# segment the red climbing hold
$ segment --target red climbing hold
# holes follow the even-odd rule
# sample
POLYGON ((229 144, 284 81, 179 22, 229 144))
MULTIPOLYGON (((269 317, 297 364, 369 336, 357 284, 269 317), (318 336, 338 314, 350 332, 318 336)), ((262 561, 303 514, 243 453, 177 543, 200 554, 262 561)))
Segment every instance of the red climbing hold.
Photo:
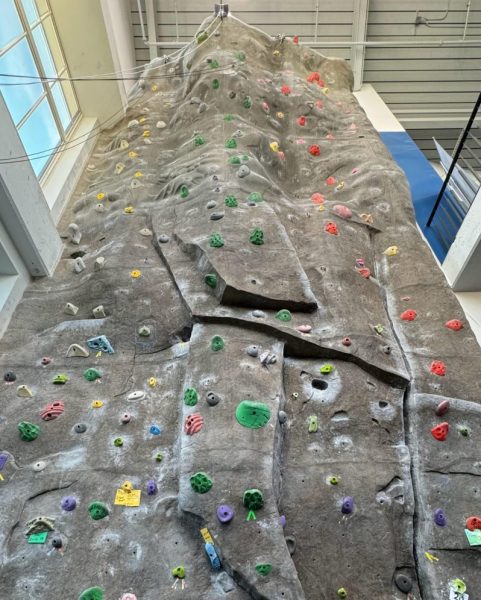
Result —
POLYGON ((323 104, 322 100, 317 100, 316 102, 316 106, 318 109, 322 109, 324 108, 324 104, 323 104))
POLYGON ((330 186, 335 185, 336 181, 336 180, 333 176, 329 176, 325 181, 326 184, 330 186))
POLYGON ((299 36, 297 35, 293 37, 293 43, 297 45, 299 44, 299 36))
POLYGON ((457 319, 453 319, 451 320, 450 320, 445 323, 445 327, 446 327, 454 331, 458 331, 464 327, 463 322, 457 319))
POLYGON ((435 426, 431 429, 431 432, 434 438, 439 441, 445 441, 447 437, 449 429, 449 424, 448 422, 444 422, 435 426))
POLYGON ((314 144, 310 146, 308 150, 311 155, 314 156, 319 156, 320 154, 320 149, 319 145, 314 144))
POLYGON ((320 80, 320 76, 319 72, 313 72, 307 77, 307 81, 310 83, 319 82, 320 80))
POLYGON ((64 412, 64 403, 61 401, 56 401, 41 409, 40 416, 43 420, 47 421, 56 419, 60 415, 64 412))
POLYGON ((291 91, 291 88, 287 85, 283 85, 281 88, 281 93, 286 96, 290 95, 291 91))
POLYGON ((333 222, 327 222, 325 226, 325 231, 333 235, 338 235, 339 233, 337 227, 337 225, 333 222))
POLYGON ((365 267, 363 267, 357 269, 358 273, 362 275, 365 279, 369 279, 371 275, 370 269, 365 267))
POLYGON ((401 313, 401 319, 407 321, 412 321, 416 319, 417 313, 415 310, 409 309, 401 313))
POLYGON ((185 420, 184 427, 185 433, 188 435, 192 435, 200 431, 203 425, 203 417, 198 413, 193 413, 195 414, 188 415, 185 420))
POLYGON ((481 517, 473 516, 466 519, 466 528, 470 530, 471 531, 473 531, 477 529, 481 530, 481 517))
POLYGON ((446 372, 446 365, 441 361, 433 361, 430 368, 431 372, 439 376, 445 376, 446 372))
POLYGON ((311 197, 311 201, 315 204, 322 204, 325 202, 325 198, 322 194, 318 193, 314 193, 311 197))
POLYGON ((303 127, 304 126, 306 125, 306 117, 304 116, 300 116, 297 120, 298 125, 303 127))

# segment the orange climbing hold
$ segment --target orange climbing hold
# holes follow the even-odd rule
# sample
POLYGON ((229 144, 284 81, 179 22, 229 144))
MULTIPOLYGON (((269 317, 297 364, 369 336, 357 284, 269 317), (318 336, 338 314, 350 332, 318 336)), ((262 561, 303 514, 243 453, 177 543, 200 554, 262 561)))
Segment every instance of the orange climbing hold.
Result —
POLYGON ((445 441, 447 437, 449 429, 449 424, 448 422, 444 422, 435 426, 431 429, 431 432, 434 438, 439 441, 445 441))
POLYGON ((450 320, 445 323, 445 327, 446 327, 454 331, 458 331, 464 327, 463 322, 457 319, 453 319, 451 320, 450 320))
POLYGON ((333 235, 337 235, 339 234, 337 226, 334 222, 327 222, 325 226, 325 231, 333 235))
POLYGON ((408 309, 401 313, 401 319, 403 320, 410 321, 414 321, 417 315, 416 311, 412 309, 408 309))
POLYGON ((443 361, 433 361, 430 368, 431 372, 439 376, 445 376, 446 372, 446 366, 443 361))

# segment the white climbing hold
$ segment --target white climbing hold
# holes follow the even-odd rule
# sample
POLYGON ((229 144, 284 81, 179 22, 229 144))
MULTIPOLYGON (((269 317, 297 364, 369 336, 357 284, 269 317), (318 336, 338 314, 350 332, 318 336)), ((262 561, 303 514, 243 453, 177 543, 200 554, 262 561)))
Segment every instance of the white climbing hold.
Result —
POLYGON ((105 211, 105 205, 101 203, 97 203, 95 207, 95 210, 100 213, 105 211))
POLYGON ((102 318, 106 317, 106 314, 103 305, 98 305, 97 307, 93 308, 93 310, 92 311, 95 318, 102 318))
POLYGON ((67 302, 64 308, 64 312, 67 314, 75 316, 77 313, 79 309, 78 307, 73 304, 69 302, 67 302))
POLYGON ((163 121, 161 120, 156 123, 156 127, 159 129, 163 129, 168 125, 163 121))
POLYGON ((128 148, 129 146, 129 142, 126 140, 124 139, 120 141, 120 149, 124 150, 128 148))
POLYGON ((94 270, 97 271, 101 270, 105 266, 105 262, 106 262, 104 257, 99 257, 95 260, 94 265, 94 270))
POLYGON ((152 235, 152 231, 147 228, 144 228, 139 231, 140 235, 147 237, 153 236, 152 235))
POLYGON ((71 244, 72 243, 78 245, 80 242, 82 235, 77 224, 73 223, 71 223, 68 227, 69 236, 71 244))
POLYGON ((139 121, 136 119, 130 120, 127 126, 129 128, 135 127, 139 125, 139 121))
POLYGON ((87 167, 87 171, 90 172, 92 172, 96 170, 96 165, 94 164, 89 164, 87 167))
POLYGON ((67 352, 66 356, 69 357, 88 357, 90 353, 89 352, 88 350, 78 344, 71 344, 68 349, 67 352))
POLYGON ((120 162, 116 164, 115 169, 115 174, 121 174, 124 169, 125 169, 125 165, 121 162, 120 162))
POLYGON ((130 187, 133 189, 141 187, 142 185, 138 179, 133 179, 130 184, 130 187))
POLYGON ((22 397, 30 398, 33 397, 33 393, 27 385, 21 385, 17 387, 17 396, 22 397))
POLYGON ((139 400, 144 398, 145 396, 145 392, 141 390, 136 390, 138 391, 131 392, 128 396, 128 400, 139 400))
POLYGON ((73 270, 76 274, 80 273, 86 269, 86 267, 85 263, 81 257, 77 257, 74 262, 73 270))

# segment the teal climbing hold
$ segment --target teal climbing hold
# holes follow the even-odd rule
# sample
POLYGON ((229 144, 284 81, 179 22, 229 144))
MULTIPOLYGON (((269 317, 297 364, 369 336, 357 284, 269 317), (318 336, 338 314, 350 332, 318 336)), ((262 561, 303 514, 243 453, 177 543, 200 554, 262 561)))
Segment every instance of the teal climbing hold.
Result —
POLYGON ((101 372, 94 368, 90 368, 83 372, 84 377, 87 381, 91 381, 91 382, 102 377, 102 376, 101 372))
POLYGON ((261 193, 259 192, 252 192, 248 197, 248 201, 258 203, 263 201, 264 199, 261 193))
POLYGON ((184 395, 184 403, 189 406, 193 406, 197 404, 198 400, 198 393, 196 389, 194 388, 189 388, 185 390, 184 395))
POLYGON ((182 185, 180 188, 180 194, 181 198, 187 198, 189 195, 189 190, 187 186, 186 185, 182 185))
POLYGON ((211 341, 211 349, 215 352, 217 352, 223 349, 225 344, 224 345, 224 340, 219 336, 214 336, 211 341))
POLYGON ((243 104, 242 102, 244 108, 249 109, 252 107, 252 99, 249 97, 251 96, 245 96, 247 97, 243 100, 243 104))
POLYGON ((204 281, 206 285, 214 289, 217 285, 218 280, 217 279, 217 275, 214 273, 209 273, 204 276, 204 281))
POLYGON ((275 317, 279 320, 284 322, 288 322, 291 321, 292 317, 291 312, 287 309, 281 309, 276 313, 275 317))
POLYGON ((227 207, 236 207, 238 206, 238 202, 235 196, 231 195, 230 195, 226 197, 224 202, 227 207))
POLYGON ((209 491, 212 487, 213 483, 210 477, 206 473, 202 472, 198 472, 190 477, 190 483, 193 490, 198 493, 203 494, 209 491))
POLYGON ((210 237, 210 242, 209 242, 211 247, 219 248, 224 246, 224 240, 220 233, 212 233, 210 237))
POLYGON ((251 232, 251 233, 249 238, 251 243, 255 245, 263 245, 264 243, 264 235, 263 230, 257 227, 251 232))
POLYGON ((103 503, 99 501, 93 501, 88 507, 88 512, 92 519, 96 520, 100 520, 108 516, 109 512, 107 506, 103 503))
POLYGON ((40 432, 40 427, 35 424, 23 421, 18 424, 18 428, 20 432, 20 436, 23 441, 27 441, 29 442, 35 440, 38 436, 40 432))
POLYGON ((269 563, 259 563, 261 564, 257 564, 255 568, 257 572, 261 575, 266 576, 272 571, 272 565, 269 563))
POLYGON ((194 137, 194 145, 196 146, 200 146, 205 144, 205 138, 201 135, 199 134, 194 137))
POLYGON ((235 138, 230 138, 225 141, 225 147, 228 149, 236 149, 237 147, 237 143, 235 138))
POLYGON ((78 599, 79 600, 103 600, 104 598, 104 592, 101 588, 96 586, 97 587, 92 587, 85 590, 81 593, 78 599))
POLYGON ((264 505, 264 498, 262 492, 258 489, 252 488, 254 489, 249 489, 244 492, 243 499, 243 504, 248 510, 253 511, 261 509, 264 505))
POLYGON ((245 400, 238 405, 236 411, 236 420, 243 426, 252 429, 256 429, 264 427, 270 419, 271 414, 269 406, 260 402, 245 400))

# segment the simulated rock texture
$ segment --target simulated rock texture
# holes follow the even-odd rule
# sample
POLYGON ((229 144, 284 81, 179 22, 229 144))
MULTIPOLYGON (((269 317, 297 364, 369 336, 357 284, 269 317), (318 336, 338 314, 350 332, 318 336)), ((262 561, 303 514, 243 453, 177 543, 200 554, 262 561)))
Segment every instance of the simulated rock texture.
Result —
POLYGON ((464 530, 467 517, 480 515, 480 350, 457 302, 416 230, 407 183, 352 95, 350 69, 342 60, 328 59, 283 37, 271 38, 232 17, 203 23, 209 39, 149 65, 135 88, 126 118, 99 137, 97 148, 59 227, 66 249, 54 277, 31 284, 0 344, 1 385, 1 434, 0 589, 8 600, 78 599, 327 600, 342 597, 364 600, 449 600, 453 580, 462 579, 471 600, 479 593, 480 550, 469 544, 464 530), (49 530, 45 543, 29 543, 27 522, 47 516, 36 530, 49 530), (115 505, 117 490, 132 499, 129 483, 141 493, 140 506, 115 505), (104 335, 115 353, 86 347, 88 339, 104 335), (96 500, 109 509, 106 518, 94 520, 87 509, 96 500), (450 424, 445 442, 434 438, 430 429, 444 421, 450 424), (252 507, 243 493, 258 489, 264 502, 252 507), (220 505, 235 513, 231 522, 221 523, 217 514, 220 505), (52 420, 42 419, 55 411, 49 404, 62 400, 65 409, 52 420), (89 356, 66 356, 72 343, 84 347, 89 356), (210 562, 203 545, 211 538, 217 556, 210 562), (450 407, 444 416, 436 416, 437 404, 448 399, 450 407), (456 331, 444 325, 455 318, 465 325, 456 331), (67 496, 76 501, 75 510, 65 510, 67 496), (446 521, 440 526, 433 518, 441 509, 446 521), (172 575, 177 566, 185 568, 185 578, 172 575), (98 596, 81 593, 97 585, 98 596), (244 417, 235 418, 241 401, 244 417), (66 302, 79 308, 65 312, 66 302))

